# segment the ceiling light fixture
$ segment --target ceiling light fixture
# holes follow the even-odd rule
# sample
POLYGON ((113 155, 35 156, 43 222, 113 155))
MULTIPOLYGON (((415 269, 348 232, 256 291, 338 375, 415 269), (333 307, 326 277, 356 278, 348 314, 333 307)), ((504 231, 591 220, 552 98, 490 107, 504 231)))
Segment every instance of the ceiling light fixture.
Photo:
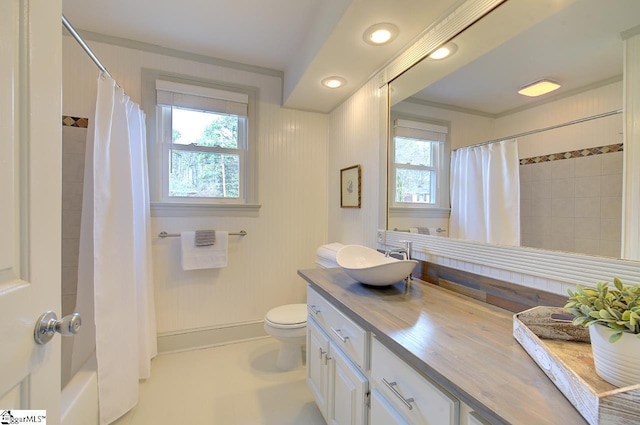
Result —
POLYGON ((394 40, 398 36, 399 30, 397 26, 393 24, 389 23, 379 23, 369 27, 364 33, 363 36, 364 41, 372 45, 382 45, 387 44, 394 40))
POLYGON ((433 51, 427 58, 435 60, 440 60, 450 56, 457 51, 457 45, 454 43, 448 43, 433 51))
POLYGON ((541 79, 521 87, 518 93, 525 96, 534 97, 542 95, 558 89, 560 86, 559 84, 547 79, 541 79))
POLYGON ((346 84, 346 80, 344 78, 336 76, 332 76, 326 78, 321 81, 321 84, 326 87, 331 89, 335 89, 343 86, 346 84))

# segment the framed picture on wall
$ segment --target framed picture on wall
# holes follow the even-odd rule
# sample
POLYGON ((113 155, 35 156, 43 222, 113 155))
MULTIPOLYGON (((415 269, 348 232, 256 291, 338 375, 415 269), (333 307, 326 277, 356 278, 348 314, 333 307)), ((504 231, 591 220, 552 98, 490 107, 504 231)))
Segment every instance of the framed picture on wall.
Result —
POLYGON ((351 167, 345 168, 340 170, 341 176, 340 180, 341 182, 341 208, 361 208, 361 168, 359 164, 351 167))

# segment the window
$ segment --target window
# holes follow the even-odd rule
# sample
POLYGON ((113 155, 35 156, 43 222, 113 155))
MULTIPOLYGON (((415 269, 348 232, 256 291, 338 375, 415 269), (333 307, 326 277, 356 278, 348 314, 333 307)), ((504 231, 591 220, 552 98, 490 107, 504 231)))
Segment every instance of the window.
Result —
POLYGON ((448 150, 446 140, 449 129, 445 126, 397 118, 394 122, 390 160, 391 165, 390 192, 393 207, 433 208, 448 208, 448 150))
POLYGON ((158 200, 165 203, 208 204, 246 204, 252 200, 253 153, 250 149, 250 93, 216 88, 209 85, 188 84, 157 79, 155 83, 156 99, 156 138, 158 143, 156 151, 156 191, 158 200))
POLYGON ((183 197, 241 199, 242 177, 240 171, 244 164, 245 149, 243 149, 246 117, 216 113, 207 111, 197 111, 173 106, 166 109, 171 118, 165 121, 171 124, 166 133, 171 134, 171 142, 167 141, 168 177, 167 185, 169 197, 183 197))

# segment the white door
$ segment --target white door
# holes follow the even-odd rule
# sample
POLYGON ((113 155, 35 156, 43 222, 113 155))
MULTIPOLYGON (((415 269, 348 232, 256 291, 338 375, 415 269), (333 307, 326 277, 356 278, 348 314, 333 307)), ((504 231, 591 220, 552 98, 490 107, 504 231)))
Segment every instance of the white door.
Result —
POLYGON ((52 310, 60 314, 61 189, 61 0, 3 0, 0 16, 0 414, 8 409, 47 410, 47 425, 59 424, 60 418, 60 335, 45 345, 36 345, 33 334, 35 322, 44 311, 52 310))

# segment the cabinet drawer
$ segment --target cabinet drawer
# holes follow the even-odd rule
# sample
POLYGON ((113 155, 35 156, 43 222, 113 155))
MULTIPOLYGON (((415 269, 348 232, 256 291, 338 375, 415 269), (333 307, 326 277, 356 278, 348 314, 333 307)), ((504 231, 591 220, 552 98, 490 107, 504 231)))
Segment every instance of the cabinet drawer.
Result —
POLYGON ((467 421, 468 425, 488 425, 488 422, 487 422, 480 416, 475 412, 470 412, 467 417, 467 421))
POLYGON ((445 391, 423 377, 419 373, 409 366, 374 338, 372 346, 371 365, 371 373, 373 385, 378 389, 395 409, 411 424, 442 425, 457 425, 459 421, 459 401, 445 391))
POLYGON ((369 343, 368 338, 368 332, 363 329, 358 325, 346 316, 314 290, 309 287, 307 289, 307 306, 309 315, 313 317, 320 326, 344 353, 362 370, 368 370, 369 364, 367 348, 369 343))
POLYGON ((382 394, 376 389, 371 391, 371 416, 370 425, 411 425, 405 421, 403 417, 390 405, 382 394))

